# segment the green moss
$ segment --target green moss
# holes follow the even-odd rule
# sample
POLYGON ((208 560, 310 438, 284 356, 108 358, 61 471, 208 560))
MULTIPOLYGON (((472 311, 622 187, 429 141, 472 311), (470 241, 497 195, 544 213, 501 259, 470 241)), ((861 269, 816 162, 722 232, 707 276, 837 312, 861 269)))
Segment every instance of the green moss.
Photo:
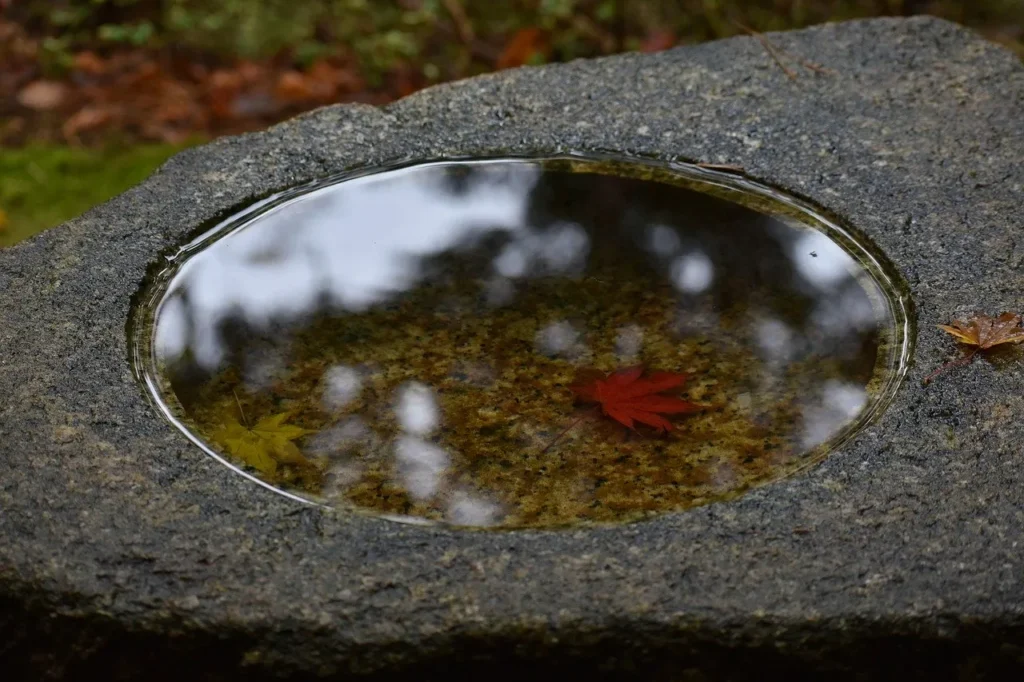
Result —
POLYGON ((143 180, 168 158, 188 145, 153 144, 124 148, 89 149, 37 144, 20 149, 5 149, 0 155, 0 209, 7 216, 0 234, 0 247, 7 246, 75 217, 91 207, 107 200, 143 180))

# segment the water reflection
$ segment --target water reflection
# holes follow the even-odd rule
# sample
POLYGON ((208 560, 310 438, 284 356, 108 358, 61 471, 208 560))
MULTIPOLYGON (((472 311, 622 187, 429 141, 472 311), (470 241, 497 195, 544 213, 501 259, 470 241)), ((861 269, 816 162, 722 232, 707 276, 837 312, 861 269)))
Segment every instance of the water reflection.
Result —
POLYGON ((463 491, 457 491, 452 496, 448 508, 446 520, 451 523, 456 525, 481 527, 494 525, 501 520, 501 511, 498 505, 478 495, 473 495, 463 491))
POLYGON ((428 436, 440 426, 440 411, 432 391, 429 387, 418 382, 410 382, 400 388, 396 408, 396 413, 400 428, 404 431, 421 436, 428 436))
POLYGON ((825 442, 835 434, 837 430, 854 418, 864 407, 868 399, 868 394, 863 386, 828 379, 821 387, 816 401, 807 406, 803 414, 803 423, 802 446, 808 449, 825 442))
MULTIPOLYGON (((425 165, 330 185, 274 207, 214 241, 181 264, 158 307, 152 348, 184 416, 204 438, 227 418, 247 424, 281 413, 304 434, 298 441, 305 462, 279 462, 280 484, 340 504, 464 525, 559 525, 576 521, 624 520, 703 503, 784 474, 854 423, 873 399, 870 386, 880 360, 880 339, 893 325, 884 294, 849 253, 821 231, 702 192, 670 184, 589 172, 569 172, 529 162, 425 165), (681 419, 667 439, 627 431, 573 406, 572 382, 640 363, 652 371, 687 373, 687 399, 703 404, 704 412, 681 419)), ((225 442, 212 446, 248 463, 225 442)), ((780 210, 760 196, 762 207, 780 210)))
POLYGON ((633 364, 639 361, 643 345, 643 329, 638 325, 633 324, 619 328, 617 333, 615 349, 616 356, 623 365, 633 364))
POLYGON ((397 461, 400 480, 403 486, 413 500, 422 501, 429 499, 435 495, 441 482, 441 479, 449 465, 450 459, 445 450, 425 440, 412 436, 402 436, 397 441, 395 447, 395 457, 397 461))
POLYGON ((585 349, 579 342, 580 334, 569 321, 562 320, 548 324, 537 332, 535 345, 541 354, 553 357, 561 356, 568 358, 578 357, 585 353, 585 349))
POLYGON ((358 398, 362 389, 362 380, 361 373, 357 369, 342 365, 337 365, 328 368, 323 377, 324 388, 322 400, 326 410, 341 410, 358 398))
MULTIPOLYGON (((266 329, 273 323, 288 323, 304 318, 328 305, 357 312, 413 288, 427 275, 425 260, 454 248, 468 248, 476 238, 495 232, 523 230, 528 197, 540 170, 526 165, 497 173, 466 174, 474 179, 458 193, 458 201, 437 201, 451 185, 442 175, 399 171, 382 184, 373 178, 352 181, 328 191, 311 194, 262 215, 256 223, 233 234, 229 241, 216 243, 184 265, 168 298, 180 297, 180 304, 162 307, 155 345, 164 359, 175 359, 190 351, 200 367, 215 370, 224 360, 225 349, 219 327, 227 317, 237 316, 255 328, 266 329)), ((555 238, 560 250, 553 258, 558 265, 573 257, 569 250, 577 237, 555 238)), ((522 242, 532 243, 529 235, 522 242)))
POLYGON ((690 294, 698 294, 705 291, 711 286, 714 276, 714 267, 711 261, 702 251, 697 250, 678 256, 672 264, 671 276, 677 288, 682 292, 690 294))

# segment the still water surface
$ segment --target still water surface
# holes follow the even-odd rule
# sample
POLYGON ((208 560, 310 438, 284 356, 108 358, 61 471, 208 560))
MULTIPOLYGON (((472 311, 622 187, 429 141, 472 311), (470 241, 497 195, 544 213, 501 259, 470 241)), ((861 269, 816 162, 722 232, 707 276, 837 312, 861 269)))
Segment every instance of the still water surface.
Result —
POLYGON ((547 527, 628 521, 726 499, 815 462, 884 405, 902 374, 906 347, 906 312, 887 268, 852 236, 797 201, 748 181, 701 169, 574 159, 431 163, 329 181, 271 198, 224 222, 182 249, 153 283, 138 326, 139 369, 163 411, 207 451, 238 470, 295 497, 409 521, 500 527, 547 527), (672 425, 666 433, 644 409, 628 429, 621 409, 583 401, 586 387, 632 368, 646 378, 684 374, 657 395, 683 401, 693 409, 658 415, 672 425))

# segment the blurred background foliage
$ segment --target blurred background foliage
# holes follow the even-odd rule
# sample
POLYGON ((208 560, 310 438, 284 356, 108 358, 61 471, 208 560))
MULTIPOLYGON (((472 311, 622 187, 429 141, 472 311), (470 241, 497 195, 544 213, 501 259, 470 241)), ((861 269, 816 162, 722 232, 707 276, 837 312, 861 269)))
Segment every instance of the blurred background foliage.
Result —
POLYGON ((1024 0, 0 0, 0 246, 70 217, 143 178, 168 155, 185 146, 220 135, 256 129, 314 107, 335 102, 357 101, 381 104, 432 84, 503 68, 636 50, 651 51, 742 33, 742 26, 765 32, 860 17, 930 13, 970 26, 1024 55, 1024 0))
POLYGON ((555 61, 637 48, 652 34, 670 32, 678 42, 697 42, 738 33, 735 19, 760 31, 780 30, 829 21, 881 15, 933 14, 986 30, 1009 44, 1020 44, 1024 4, 1018 0, 201 0, 9 0, 8 16, 45 38, 44 45, 54 67, 69 66, 73 49, 117 45, 190 48, 215 55, 259 59, 287 52, 301 65, 341 49, 351 54, 369 76, 377 78, 406 60, 416 59, 430 80, 460 77, 471 71, 488 69, 507 38, 524 29, 540 29, 549 35, 551 51, 549 57, 555 61))

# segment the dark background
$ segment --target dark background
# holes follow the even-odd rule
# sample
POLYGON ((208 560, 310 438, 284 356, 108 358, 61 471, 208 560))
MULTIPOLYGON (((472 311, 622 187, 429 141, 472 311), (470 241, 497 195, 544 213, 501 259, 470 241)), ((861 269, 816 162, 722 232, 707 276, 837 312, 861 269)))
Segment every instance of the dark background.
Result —
POLYGON ((743 33, 774 31, 858 17, 928 13, 966 24, 1024 56, 1024 0, 0 0, 0 248, 71 217, 139 181, 176 150, 222 135, 258 129, 311 108, 337 102, 385 103, 430 85, 498 69, 638 50, 651 51, 743 33))

